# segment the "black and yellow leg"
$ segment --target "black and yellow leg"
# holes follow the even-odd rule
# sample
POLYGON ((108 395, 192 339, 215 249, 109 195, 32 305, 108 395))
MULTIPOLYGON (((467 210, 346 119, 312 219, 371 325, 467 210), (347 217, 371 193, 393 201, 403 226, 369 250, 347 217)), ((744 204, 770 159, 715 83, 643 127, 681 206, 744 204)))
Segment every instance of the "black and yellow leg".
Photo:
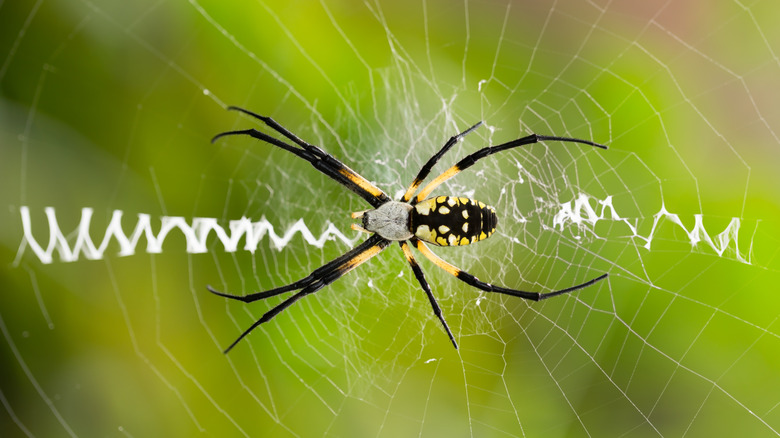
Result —
POLYGON ((455 348, 459 348, 439 306, 437 301, 433 295, 428 282, 425 278, 423 272, 414 258, 407 241, 399 242, 407 261, 410 265, 418 281, 425 292, 433 309, 435 315, 439 319, 455 348))
POLYGON ((482 124, 482 120, 468 129, 455 136, 451 137, 437 153, 435 154, 425 163, 401 200, 403 202, 407 202, 413 197, 414 193, 431 171, 433 167, 448 150, 462 138, 474 130, 482 124))
POLYGON ((598 277, 583 283, 567 288, 546 293, 532 292, 511 289, 493 285, 482 281, 476 277, 452 265, 440 258, 435 254, 421 241, 413 238, 412 242, 421 253, 438 266, 460 280, 472 286, 487 292, 494 292, 530 300, 538 301, 570 292, 587 287, 601 280, 607 278, 608 274, 604 274, 598 277))
POLYGON ((440 175, 423 188, 417 196, 414 203, 420 202, 427 198, 430 193, 441 184, 474 164, 481 159, 498 152, 522 146, 536 143, 540 141, 553 141, 572 142, 584 144, 598 148, 607 149, 607 146, 586 140, 566 137, 546 136, 533 134, 502 144, 483 148, 467 156, 450 168, 446 170, 440 175))
POLYGON ((248 303, 277 295, 286 292, 300 289, 300 291, 268 311, 247 329, 229 346, 225 349, 225 353, 229 352, 236 344, 258 326, 270 320, 301 298, 317 291, 336 280, 385 249, 390 242, 377 235, 373 235, 365 241, 348 252, 317 269, 308 276, 291 284, 267 291, 241 296, 219 292, 208 286, 208 290, 217 295, 228 298, 248 303))
POLYGON ((319 171, 345 186, 365 199, 371 205, 375 207, 390 201, 389 197, 381 190, 337 159, 318 147, 304 141, 269 117, 259 115, 253 112, 237 107, 232 106, 227 109, 239 111, 258 119, 299 146, 299 148, 254 129, 230 131, 218 134, 212 139, 212 143, 225 136, 236 135, 247 135, 276 146, 288 151, 311 163, 319 171))

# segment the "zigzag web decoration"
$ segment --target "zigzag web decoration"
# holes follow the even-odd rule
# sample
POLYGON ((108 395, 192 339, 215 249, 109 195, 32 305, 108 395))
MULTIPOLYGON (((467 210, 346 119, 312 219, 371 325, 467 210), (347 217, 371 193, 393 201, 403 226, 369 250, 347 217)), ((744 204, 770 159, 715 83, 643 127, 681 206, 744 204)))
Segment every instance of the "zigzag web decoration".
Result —
MULTIPOLYGON (((222 227, 215 218, 193 218, 190 224, 184 217, 164 216, 160 218, 160 227, 156 235, 152 228, 150 215, 141 213, 134 229, 129 235, 123 230, 121 221, 124 213, 120 210, 114 210, 103 237, 98 246, 90 237, 90 228, 93 208, 83 208, 80 221, 75 233, 75 240, 72 244, 61 230, 53 207, 45 207, 45 212, 49 227, 49 242, 45 248, 38 242, 33 233, 29 208, 23 205, 20 210, 24 236, 15 261, 17 265, 27 245, 43 264, 53 263, 53 253, 58 251, 61 262, 76 262, 82 253, 87 260, 98 260, 102 259, 111 241, 115 241, 120 245, 119 256, 129 256, 135 254, 138 243, 143 235, 147 243, 146 253, 161 253, 164 240, 172 230, 177 229, 185 236, 187 253, 204 253, 208 251, 207 240, 212 231, 227 252, 237 252, 241 239, 245 242, 242 249, 254 253, 262 239, 267 236, 275 249, 282 250, 299 233, 309 245, 320 248, 329 240, 339 240, 348 246, 353 246, 358 238, 350 239, 328 221, 326 229, 317 237, 300 218, 280 236, 264 216, 254 222, 245 217, 230 221, 228 230, 222 227)), ((560 204, 558 212, 552 217, 552 227, 562 229, 567 222, 580 226, 585 222, 594 225, 599 221, 609 220, 623 223, 629 231, 628 237, 644 241, 643 247, 649 251, 656 231, 665 221, 682 228, 693 248, 703 241, 721 258, 733 242, 735 260, 751 265, 752 246, 746 251, 739 251, 739 232, 743 221, 734 216, 723 231, 713 236, 705 229, 703 215, 695 213, 693 226, 688 230, 678 215, 669 212, 663 204, 654 216, 651 230, 642 236, 638 226, 629 219, 620 216, 613 205, 611 196, 597 202, 601 207, 599 214, 590 204, 590 198, 582 193, 573 201, 560 204)))

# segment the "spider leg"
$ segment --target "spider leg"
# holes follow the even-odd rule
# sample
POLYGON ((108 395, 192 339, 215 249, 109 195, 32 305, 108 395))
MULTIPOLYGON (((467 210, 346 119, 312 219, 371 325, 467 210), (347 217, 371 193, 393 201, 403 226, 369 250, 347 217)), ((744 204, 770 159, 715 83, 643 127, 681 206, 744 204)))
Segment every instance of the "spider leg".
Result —
POLYGON ((245 337, 257 327, 262 324, 270 320, 298 300, 303 297, 317 291, 326 285, 320 281, 305 287, 299 292, 295 294, 270 310, 248 328, 232 343, 224 350, 224 354, 226 354, 245 337))
POLYGON ((483 121, 480 121, 468 129, 455 136, 451 137, 438 152, 431 157, 423 166, 414 180, 401 200, 403 202, 408 202, 412 197, 414 193, 428 175, 432 168, 449 149, 461 139, 481 125, 483 121))
POLYGON ((567 288, 546 293, 533 292, 511 289, 493 285, 482 281, 476 277, 456 267, 440 258, 435 254, 420 240, 413 238, 412 242, 421 253, 438 266, 458 279, 474 287, 487 292, 494 292, 530 300, 538 301, 570 292, 587 287, 608 277, 607 273, 586 282, 567 288))
POLYGON ((410 265, 418 281, 425 292, 429 300, 435 314, 442 324, 456 350, 459 348, 450 329, 436 300, 431 291, 429 284, 426 280, 423 272, 415 260, 407 242, 405 241, 399 242, 407 261, 410 265))
POLYGON ((258 326, 270 320, 301 298, 317 291, 335 281, 382 251, 390 242, 375 234, 348 252, 317 269, 304 278, 288 285, 266 291, 243 296, 234 295, 218 292, 209 286, 208 290, 217 295, 227 298, 242 301, 247 303, 277 295, 288 291, 301 289, 300 291, 271 309, 241 334, 223 353, 227 353, 242 339, 258 326))
POLYGON ((260 120, 273 129, 294 142, 303 148, 308 149, 312 148, 319 149, 315 146, 308 143, 301 139, 284 127, 270 117, 260 115, 249 110, 235 106, 228 106, 227 110, 232 111, 238 111, 260 120))
MULTIPOLYGON (((266 291, 258 292, 246 295, 235 295, 217 291, 208 284, 207 289, 216 295, 246 303, 249 303, 278 295, 289 291, 301 289, 309 286, 313 284, 318 280, 368 248, 376 244, 381 244, 382 239, 378 236, 371 236, 361 244, 353 248, 344 254, 329 262, 317 269, 307 276, 290 284, 266 291)), ((387 246, 386 242, 382 247, 387 246)))
POLYGON ((233 135, 247 135, 286 150, 309 162, 319 171, 345 186, 365 199, 371 205, 376 207, 391 200, 384 192, 337 159, 320 148, 304 141, 269 117, 263 116, 241 108, 230 106, 228 110, 237 110, 260 120, 268 126, 273 129, 299 146, 299 148, 254 129, 239 130, 220 133, 212 139, 212 143, 223 137, 233 135))
POLYGON ((566 137, 548 136, 532 134, 531 135, 498 145, 485 147, 465 157, 456 164, 442 173, 421 190, 414 203, 424 200, 434 189, 447 180, 453 177, 463 170, 471 166, 481 159, 498 152, 522 146, 536 143, 540 141, 551 141, 572 142, 584 144, 598 148, 607 149, 607 146, 586 140, 566 137))

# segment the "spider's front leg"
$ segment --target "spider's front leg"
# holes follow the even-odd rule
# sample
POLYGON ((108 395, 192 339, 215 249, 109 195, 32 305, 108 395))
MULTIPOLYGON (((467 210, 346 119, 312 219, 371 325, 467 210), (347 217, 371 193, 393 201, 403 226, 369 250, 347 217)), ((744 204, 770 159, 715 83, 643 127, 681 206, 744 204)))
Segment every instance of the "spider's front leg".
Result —
POLYGON ((307 161, 320 172, 341 184, 365 199, 370 205, 377 207, 391 199, 380 189, 337 159, 320 148, 304 141, 269 117, 260 115, 248 110, 230 105, 227 110, 236 110, 259 120, 283 136, 295 143, 297 147, 259 131, 255 129, 240 130, 224 132, 213 137, 212 143, 223 137, 235 135, 247 135, 290 152, 307 161))
POLYGON ((211 286, 207 287, 210 292, 223 297, 248 303, 267 298, 287 292, 300 289, 300 291, 268 311, 247 329, 229 346, 223 351, 227 353, 242 339, 258 326, 270 320, 301 298, 317 291, 333 282, 384 250, 390 242, 377 235, 374 235, 348 252, 317 269, 302 279, 285 286, 266 291, 243 296, 228 294, 214 290, 211 286))

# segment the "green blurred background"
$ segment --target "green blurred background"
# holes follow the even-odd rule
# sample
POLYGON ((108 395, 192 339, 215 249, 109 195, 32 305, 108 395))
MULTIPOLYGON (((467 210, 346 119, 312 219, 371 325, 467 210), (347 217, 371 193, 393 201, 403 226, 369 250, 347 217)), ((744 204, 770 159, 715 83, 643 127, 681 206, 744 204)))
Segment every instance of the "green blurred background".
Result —
POLYGON ((778 284, 780 121, 779 3, 771 1, 666 2, 348 1, 23 1, 0 2, 0 172, 3 182, 1 330, 0 426, 1 436, 660 436, 773 436, 780 431, 780 353, 778 284), (132 230, 138 213, 149 214, 156 228, 162 216, 213 217, 226 226, 231 219, 267 217, 279 234, 302 218, 316 236, 331 223, 351 238, 349 212, 365 209, 365 203, 290 155, 247 138, 208 143, 217 132, 258 125, 223 107, 235 104, 273 117, 302 137, 326 149, 394 196, 403 191, 423 162, 450 136, 481 119, 487 124, 454 148, 439 170, 484 144, 507 141, 532 132, 588 138, 611 146, 604 152, 572 146, 540 145, 487 160, 442 188, 496 205, 501 220, 498 236, 473 247, 437 250, 442 257, 492 282, 532 290, 559 289, 609 271, 610 280, 572 295, 536 304, 480 294, 420 261, 462 348, 453 351, 396 247, 255 331, 227 357, 220 351, 276 301, 245 306, 208 295, 205 284, 238 293, 267 289, 296 280, 349 248, 335 239, 316 249, 297 237, 283 250, 262 241, 256 252, 226 253, 212 235, 208 253, 188 254, 182 234, 171 232, 160 254, 146 254, 143 238, 135 255, 120 258, 114 244, 103 259, 43 264, 23 243, 20 207, 29 206, 36 239, 49 242, 44 207, 54 207, 64 233, 77 229, 82 207, 93 207, 92 237, 99 242, 114 210, 123 210, 125 231, 132 230), (616 212, 644 236, 654 232, 649 246, 621 220, 602 220, 595 224, 552 226, 555 211, 583 193, 594 207, 610 195, 616 212), (690 232, 698 214, 713 241, 737 217, 740 233, 721 256, 703 240, 694 245, 683 229, 657 213, 673 212, 690 232))

